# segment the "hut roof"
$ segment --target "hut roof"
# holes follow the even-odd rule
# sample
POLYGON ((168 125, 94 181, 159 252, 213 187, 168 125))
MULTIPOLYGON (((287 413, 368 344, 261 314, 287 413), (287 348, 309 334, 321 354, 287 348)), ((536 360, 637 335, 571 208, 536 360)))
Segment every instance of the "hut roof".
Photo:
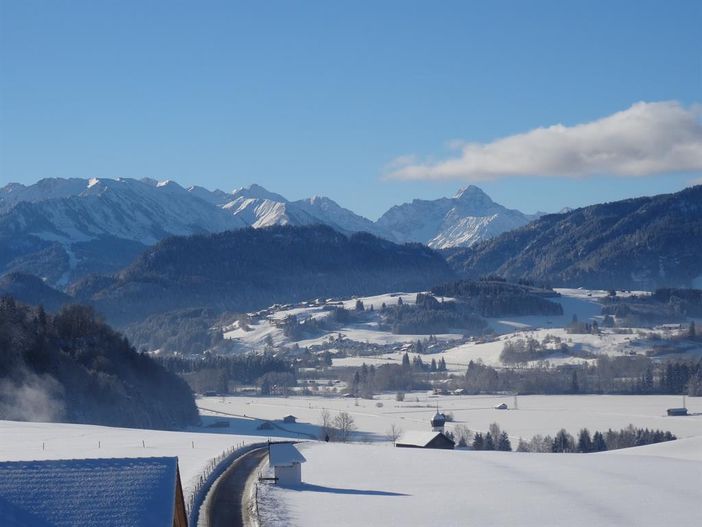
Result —
POLYGON ((293 444, 288 443, 270 444, 269 465, 274 467, 279 466, 291 466, 296 463, 302 463, 306 461, 303 455, 297 450, 293 444))
POLYGON ((422 447, 426 446, 439 435, 443 435, 441 432, 427 431, 407 431, 400 436, 396 442, 396 445, 404 445, 422 447))
POLYGON ((0 524, 12 527, 30 525, 36 527, 92 526, 119 525, 142 526, 173 526, 176 495, 177 475, 177 458, 173 457, 155 458, 103 459, 84 459, 8 462, 0 462, 0 524))

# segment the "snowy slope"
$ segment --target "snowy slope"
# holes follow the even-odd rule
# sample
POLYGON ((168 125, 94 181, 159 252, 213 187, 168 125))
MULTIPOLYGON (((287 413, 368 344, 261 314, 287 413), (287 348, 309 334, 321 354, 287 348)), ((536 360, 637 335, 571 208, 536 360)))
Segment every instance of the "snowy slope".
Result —
POLYGON ((432 525, 569 526, 575 527, 620 526, 698 525, 702 520, 700 477, 702 462, 631 455, 563 454, 527 454, 496 452, 449 451, 392 448, 388 446, 309 443, 300 448, 308 461, 302 466, 303 486, 289 489, 264 485, 258 488, 265 526, 333 525, 338 526, 392 525, 419 526, 432 525))
POLYGON ((390 233, 398 240, 424 243, 434 248, 445 248, 459 246, 469 246, 479 241, 493 237, 501 233, 527 224, 531 219, 519 211, 508 209, 494 202, 479 188, 472 185, 461 190, 452 198, 441 198, 433 201, 417 199, 411 202, 392 207, 376 222, 378 226, 390 233))
POLYGON ((392 240, 394 241, 394 237, 387 231, 368 219, 358 215, 349 210, 342 207, 332 200, 326 197, 316 196, 308 199, 296 201, 290 204, 296 210, 306 214, 313 218, 318 222, 328 225, 342 232, 348 233, 357 232, 368 232, 377 236, 392 240))

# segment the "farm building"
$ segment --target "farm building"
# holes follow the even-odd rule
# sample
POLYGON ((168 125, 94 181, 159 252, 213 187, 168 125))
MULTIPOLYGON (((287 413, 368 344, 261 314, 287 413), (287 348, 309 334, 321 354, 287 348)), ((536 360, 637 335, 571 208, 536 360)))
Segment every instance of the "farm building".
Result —
POLYGON ((409 431, 402 434, 400 438, 399 437, 394 446, 402 448, 419 448, 442 449, 453 449, 455 445, 454 441, 449 438, 441 431, 409 431))
POLYGON ((177 461, 175 457, 155 458, 87 459, 0 462, 0 525, 13 527, 30 525, 64 527, 80 525, 91 527, 105 526, 188 527, 177 461))
POLYGON ((293 415, 288 415, 283 418, 283 423, 290 424, 295 424, 297 419, 297 417, 293 415))
POLYGON ((671 408, 667 409, 667 415, 670 416, 686 416, 688 415, 688 411, 686 407, 680 407, 678 408, 671 408))
POLYGON ((300 485, 302 481, 301 474, 301 466, 306 460, 302 454, 290 443, 277 443, 269 445, 269 466, 274 467, 275 476, 277 483, 282 486, 293 486, 300 485))

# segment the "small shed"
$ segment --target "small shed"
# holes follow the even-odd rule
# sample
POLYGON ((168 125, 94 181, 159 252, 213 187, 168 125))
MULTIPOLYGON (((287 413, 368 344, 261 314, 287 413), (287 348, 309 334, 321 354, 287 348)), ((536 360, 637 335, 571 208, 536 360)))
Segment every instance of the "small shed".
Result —
POLYGON ((11 527, 28 526, 42 526, 65 527, 77 525, 89 527, 101 527, 111 525, 154 527, 187 527, 187 520, 177 461, 175 457, 154 458, 85 459, 0 462, 0 525, 11 527))
POLYGON ((419 448, 442 449, 453 449, 456 443, 448 437, 443 432, 437 431, 407 431, 400 436, 395 444, 396 447, 405 448, 419 448))
POLYGON ((275 443, 269 445, 269 466, 273 467, 277 483, 282 486, 295 486, 300 485, 302 481, 301 474, 301 466, 306 460, 293 444, 289 443, 275 443))
POLYGON ((290 424, 295 424, 297 419, 296 416, 292 415, 288 415, 284 417, 283 418, 283 423, 290 424))
POLYGON ((678 408, 671 408, 667 409, 667 415, 670 416, 687 416, 688 414, 688 409, 685 407, 680 407, 678 408))

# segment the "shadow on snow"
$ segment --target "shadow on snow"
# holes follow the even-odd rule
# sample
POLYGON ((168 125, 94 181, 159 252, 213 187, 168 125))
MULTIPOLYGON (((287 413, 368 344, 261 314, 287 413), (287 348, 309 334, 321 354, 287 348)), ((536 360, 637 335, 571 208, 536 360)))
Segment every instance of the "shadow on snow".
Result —
POLYGON ((323 486, 305 483, 302 483, 300 486, 290 487, 290 490, 300 491, 329 493, 338 494, 357 495, 380 496, 410 496, 406 494, 386 491, 358 489, 340 488, 323 486))

